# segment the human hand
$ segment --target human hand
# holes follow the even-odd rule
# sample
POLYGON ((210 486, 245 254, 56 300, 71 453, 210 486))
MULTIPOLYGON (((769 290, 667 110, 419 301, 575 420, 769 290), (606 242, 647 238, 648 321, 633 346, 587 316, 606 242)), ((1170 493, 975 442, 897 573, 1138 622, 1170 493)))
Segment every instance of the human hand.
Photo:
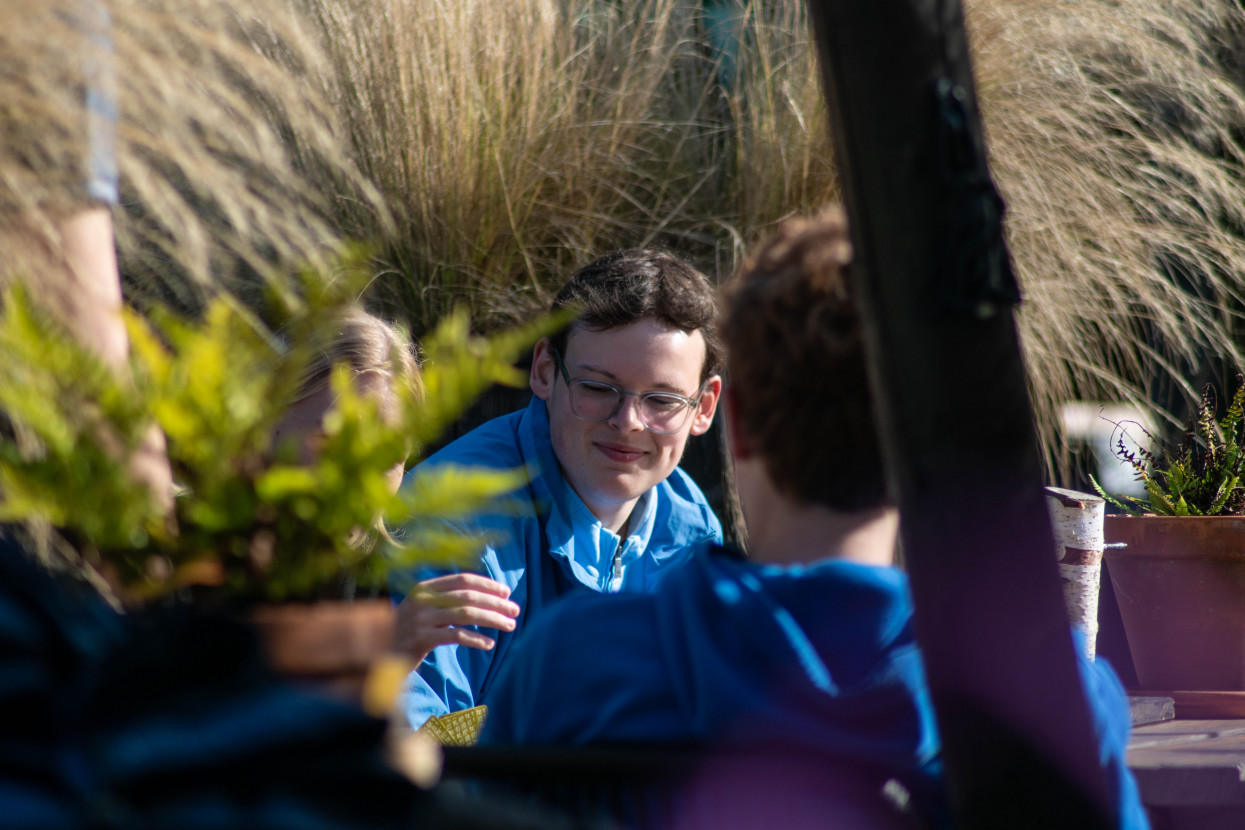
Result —
POLYGON ((145 433, 142 441, 130 458, 130 472, 139 481, 148 486, 157 506, 163 513, 172 511, 174 486, 171 470, 168 458, 164 433, 154 423, 145 433))
POLYGON ((496 644, 494 639, 463 627, 472 625, 513 632, 520 609, 518 605, 508 600, 510 587, 488 577, 470 573, 458 573, 434 578, 418 583, 398 607, 394 642, 397 651, 414 659, 418 666, 437 645, 454 643, 483 650, 492 649, 496 644))

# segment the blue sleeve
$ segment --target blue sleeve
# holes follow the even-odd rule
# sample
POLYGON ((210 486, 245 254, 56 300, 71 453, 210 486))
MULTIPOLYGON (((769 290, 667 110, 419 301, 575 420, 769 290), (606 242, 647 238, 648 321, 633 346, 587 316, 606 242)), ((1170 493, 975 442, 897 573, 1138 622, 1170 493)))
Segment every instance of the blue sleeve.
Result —
POLYGON ((473 685, 458 657, 459 646, 455 645, 444 645, 436 648, 407 679, 404 691, 404 708, 410 727, 417 730, 429 718, 472 707, 475 703, 473 685))
POLYGON ((527 631, 506 659, 484 700, 489 709, 480 743, 494 745, 581 745, 597 742, 686 740, 690 721, 685 717, 658 643, 661 638, 651 596, 640 594, 583 594, 561 600, 527 631))
POLYGON ((1126 755, 1131 729, 1131 717, 1126 692, 1114 671, 1106 660, 1100 657, 1094 663, 1084 658, 1079 640, 1076 644, 1079 666, 1094 725, 1099 751, 1099 762, 1106 773, 1120 819, 1119 830, 1149 830, 1150 826, 1135 779, 1127 765, 1126 755))
MULTIPOLYGON (((497 645, 494 649, 486 650, 451 644, 437 646, 419 666, 409 674, 404 687, 403 708, 411 728, 418 729, 430 717, 470 708, 480 703, 481 691, 498 655, 507 650, 508 642, 501 632, 476 626, 465 626, 494 639, 497 645)), ((503 583, 512 590, 511 598, 524 607, 524 595, 517 584, 520 572, 506 572, 499 560, 501 552, 493 546, 486 545, 481 552, 478 567, 457 570, 471 570, 503 583)), ((400 594, 404 594, 416 582, 456 571, 425 569, 395 577, 394 586, 401 584, 400 594)), ((402 596, 398 595, 393 598, 400 601, 402 596)))
MULTIPOLYGON (((497 650, 484 650, 453 644, 439 645, 408 677, 404 689, 403 707, 411 728, 418 729, 428 718, 477 706, 481 686, 490 669, 497 650)), ((496 561, 496 552, 490 547, 486 547, 482 555, 482 566, 478 570, 487 576, 509 584, 509 580, 502 579, 488 564, 496 561)), ((423 570, 415 575, 415 579, 428 579, 445 572, 423 570)), ((472 628, 498 640, 500 633, 491 629, 483 630, 471 625, 472 628)))
POLYGON ((108 205, 115 205, 118 201, 118 166, 116 149, 118 113, 115 56, 111 33, 111 19, 107 8, 102 2, 86 2, 81 6, 82 26, 87 39, 80 57, 86 84, 85 101, 86 106, 88 149, 86 190, 90 199, 108 205))

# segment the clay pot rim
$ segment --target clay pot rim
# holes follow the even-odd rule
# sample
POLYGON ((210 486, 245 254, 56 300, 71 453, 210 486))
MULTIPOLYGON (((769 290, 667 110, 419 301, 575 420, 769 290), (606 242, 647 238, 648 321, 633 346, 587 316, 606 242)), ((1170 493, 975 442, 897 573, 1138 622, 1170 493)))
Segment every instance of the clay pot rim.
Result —
POLYGON ((1104 558, 1110 561, 1123 559, 1180 560, 1193 558, 1207 560, 1217 560, 1236 561, 1245 560, 1245 551, 1237 553, 1233 552, 1226 552, 1182 551, 1154 553, 1146 552, 1131 548, 1108 548, 1104 553, 1104 558))
POLYGON ((1104 559, 1109 563, 1125 560, 1174 561, 1193 559, 1226 562, 1239 562, 1245 559, 1245 544, 1236 545, 1237 534, 1245 535, 1245 516, 1162 516, 1151 514, 1132 516, 1116 514, 1105 518, 1111 521, 1104 524, 1104 559), (1116 548, 1110 546, 1121 541, 1127 543, 1128 547, 1116 548), (1203 525, 1203 532, 1193 529, 1196 524, 1203 525))
POLYGON ((1198 520, 1205 521, 1234 520, 1245 521, 1245 514, 1233 515, 1198 516, 1175 516, 1152 514, 1131 515, 1125 514, 1109 514, 1104 516, 1104 520, 1127 521, 1146 520, 1153 521, 1157 520, 1172 521, 1198 520))

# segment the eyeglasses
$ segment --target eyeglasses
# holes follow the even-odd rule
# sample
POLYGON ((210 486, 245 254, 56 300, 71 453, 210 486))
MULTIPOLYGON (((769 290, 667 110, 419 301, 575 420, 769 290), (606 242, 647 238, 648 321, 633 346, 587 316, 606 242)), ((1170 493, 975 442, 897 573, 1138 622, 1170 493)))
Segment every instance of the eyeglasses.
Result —
POLYGON ((703 389, 692 399, 675 393, 654 391, 640 393, 627 390, 608 382, 592 379, 570 377, 560 351, 553 346, 553 352, 561 374, 569 389, 571 411, 577 417, 588 422, 604 422, 615 416, 621 408, 626 397, 638 398, 639 417, 643 426, 654 433, 671 434, 678 432, 685 424, 703 395, 703 389))

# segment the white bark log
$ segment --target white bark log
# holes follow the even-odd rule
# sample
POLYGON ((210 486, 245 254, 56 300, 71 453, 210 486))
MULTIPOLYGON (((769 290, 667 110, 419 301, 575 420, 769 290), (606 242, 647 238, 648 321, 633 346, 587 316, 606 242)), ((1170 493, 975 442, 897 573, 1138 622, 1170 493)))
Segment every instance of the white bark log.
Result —
POLYGON ((1045 490, 1055 540, 1056 554, 1067 607, 1072 625, 1083 634, 1086 657, 1094 660, 1098 621, 1098 602, 1102 554, 1104 541, 1103 532, 1104 500, 1097 496, 1048 486, 1045 490))

